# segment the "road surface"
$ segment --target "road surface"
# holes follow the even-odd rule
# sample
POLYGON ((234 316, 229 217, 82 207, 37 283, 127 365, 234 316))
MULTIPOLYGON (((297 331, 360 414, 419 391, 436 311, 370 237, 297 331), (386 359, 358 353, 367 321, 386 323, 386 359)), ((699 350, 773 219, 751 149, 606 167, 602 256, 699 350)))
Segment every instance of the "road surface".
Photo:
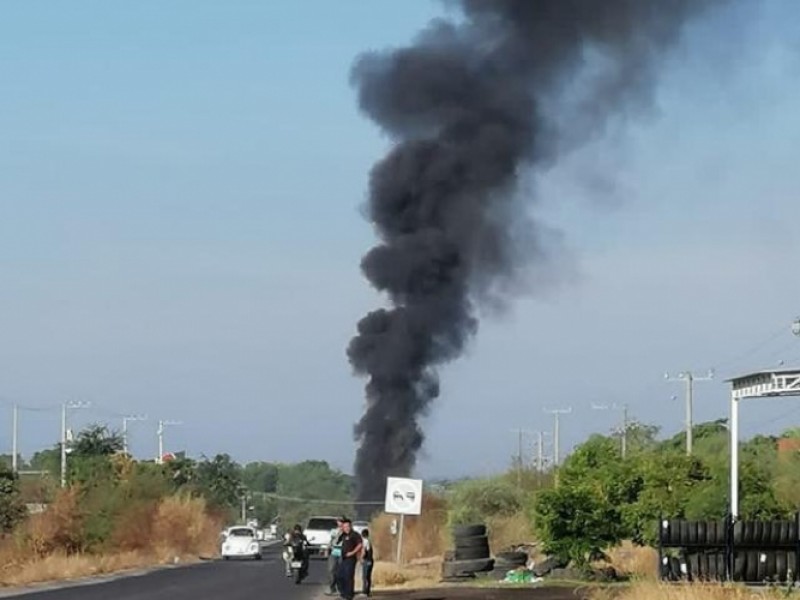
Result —
POLYGON ((253 600, 260 599, 293 600, 311 600, 321 594, 326 576, 326 565, 325 561, 311 560, 310 576, 301 585, 296 585, 292 579, 286 577, 279 547, 268 548, 262 561, 212 561, 190 566, 160 570, 139 576, 123 577, 104 582, 16 594, 3 593, 2 598, 22 598, 26 600, 253 600))

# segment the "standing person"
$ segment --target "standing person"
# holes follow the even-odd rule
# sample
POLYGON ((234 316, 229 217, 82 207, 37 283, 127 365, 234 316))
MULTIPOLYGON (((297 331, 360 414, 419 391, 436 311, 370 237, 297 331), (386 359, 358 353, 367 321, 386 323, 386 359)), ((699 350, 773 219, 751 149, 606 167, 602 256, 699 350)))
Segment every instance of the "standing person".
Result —
POLYGON ((341 547, 340 582, 339 590, 342 598, 346 600, 353 600, 355 595, 355 575, 357 563, 363 548, 363 542, 361 536, 352 529, 352 523, 349 519, 345 519, 342 524, 341 547))
POLYGON ((363 539, 362 560, 362 593, 367 596, 371 596, 372 574, 374 563, 373 547, 369 535, 369 530, 365 528, 361 533, 362 541, 363 539))
POLYGON ((289 548, 291 541, 291 532, 286 532, 283 537, 283 551, 282 556, 284 561, 285 567, 285 573, 286 577, 291 577, 291 553, 289 548))
POLYGON ((339 517, 336 521, 338 527, 331 532, 330 546, 330 553, 328 559, 329 589, 328 595, 333 596, 337 594, 340 590, 338 583, 339 581, 339 572, 341 560, 341 545, 342 527, 345 517, 339 517))

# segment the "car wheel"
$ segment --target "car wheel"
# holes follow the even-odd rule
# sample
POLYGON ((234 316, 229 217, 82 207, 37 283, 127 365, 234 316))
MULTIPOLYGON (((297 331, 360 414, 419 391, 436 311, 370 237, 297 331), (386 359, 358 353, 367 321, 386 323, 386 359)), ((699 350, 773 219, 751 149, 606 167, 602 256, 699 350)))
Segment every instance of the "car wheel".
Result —
POLYGON ((227 561, 231 558, 228 556, 223 556, 223 560, 227 561))
POLYGON ((258 561, 262 560, 262 555, 260 554, 258 554, 254 556, 254 559, 258 561))

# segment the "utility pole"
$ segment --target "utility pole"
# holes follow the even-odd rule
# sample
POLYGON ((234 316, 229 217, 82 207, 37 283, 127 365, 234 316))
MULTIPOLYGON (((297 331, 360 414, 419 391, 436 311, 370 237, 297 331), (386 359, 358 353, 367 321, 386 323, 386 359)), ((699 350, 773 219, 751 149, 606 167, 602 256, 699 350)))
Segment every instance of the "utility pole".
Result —
POLYGON ((522 429, 516 429, 511 431, 517 434, 518 438, 517 467, 517 484, 520 489, 522 486, 522 476, 524 464, 523 441, 523 436, 532 434, 532 432, 522 429))
POLYGON ((610 406, 592 403, 591 407, 594 410, 621 410, 623 415, 622 426, 620 433, 621 441, 621 454, 624 461, 627 455, 627 437, 629 425, 628 410, 628 404, 619 405, 615 403, 610 406))
POLYGON ((545 437, 552 437, 552 433, 547 431, 536 431, 535 434, 537 439, 536 446, 536 460, 537 470, 542 474, 545 470, 546 459, 545 452, 545 437))
POLYGON ((16 474, 18 471, 18 405, 13 403, 12 422, 12 472, 16 474))
POLYGON ((142 421, 147 420, 147 415, 130 415, 122 417, 122 431, 123 453, 127 455, 128 453, 128 422, 138 421, 142 421))
POLYGON ((163 420, 159 420, 158 423, 157 435, 158 439, 158 456, 156 462, 158 464, 163 464, 164 446, 163 440, 164 434, 164 427, 169 426, 181 425, 183 423, 179 421, 163 420))
POLYGON ((684 371, 679 373, 674 377, 667 373, 664 376, 667 381, 684 381, 686 390, 686 415, 685 419, 686 439, 686 454, 691 457, 693 449, 693 386, 695 381, 708 381, 714 379, 714 374, 713 370, 709 370, 705 376, 698 376, 689 371, 684 371))
POLYGON ((66 487, 67 463, 67 410, 88 408, 92 405, 88 402, 78 401, 67 401, 62 404, 61 431, 61 488, 66 487))
POLYGON ((553 442, 554 446, 553 450, 554 468, 557 468, 560 462, 560 416, 572 413, 572 408, 569 407, 565 409, 545 409, 545 413, 550 414, 554 416, 554 430, 553 435, 554 439, 553 442))

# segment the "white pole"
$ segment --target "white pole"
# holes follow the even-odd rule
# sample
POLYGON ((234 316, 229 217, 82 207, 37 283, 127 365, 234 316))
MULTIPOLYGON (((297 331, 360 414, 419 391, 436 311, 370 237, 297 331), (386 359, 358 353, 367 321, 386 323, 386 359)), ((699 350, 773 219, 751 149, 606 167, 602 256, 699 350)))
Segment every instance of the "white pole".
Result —
POLYGON ((17 404, 13 404, 12 423, 12 471, 17 474, 18 471, 18 408, 17 404))
POLYGON ((123 444, 123 454, 128 455, 128 445, 127 428, 128 418, 123 416, 122 440, 123 444))
POLYGON ((732 391, 731 399, 730 432, 730 492, 731 514, 734 521, 738 519, 739 513, 739 426, 739 399, 734 396, 732 391))
POLYGON ((397 558, 397 563, 400 564, 402 563, 402 548, 403 544, 404 522, 404 514, 401 514, 400 517, 398 537, 397 558))
POLYGON ((623 460, 626 458, 627 452, 628 421, 628 406, 626 403, 623 407, 623 425, 621 443, 621 452, 623 460))
POLYGON ((164 424, 162 420, 159 420, 158 431, 157 429, 158 441, 158 451, 157 464, 162 464, 163 460, 163 436, 164 424))
POLYGON ((693 374, 687 370, 686 375, 686 454, 691 457, 693 450, 693 374))
POLYGON ((67 433, 67 404, 65 401, 62 405, 61 432, 61 486, 62 488, 66 487, 66 467, 67 455, 66 451, 67 433))

